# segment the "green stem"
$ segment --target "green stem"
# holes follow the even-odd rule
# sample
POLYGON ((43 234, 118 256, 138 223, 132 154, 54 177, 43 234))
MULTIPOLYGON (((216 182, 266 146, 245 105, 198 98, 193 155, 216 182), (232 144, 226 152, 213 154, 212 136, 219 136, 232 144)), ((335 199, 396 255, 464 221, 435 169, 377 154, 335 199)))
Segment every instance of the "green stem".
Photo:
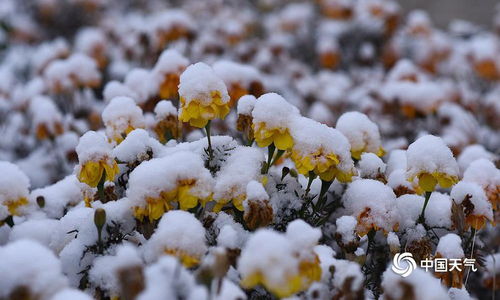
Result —
POLYGON ((10 215, 5 219, 4 218, 5 225, 6 223, 9 227, 13 227, 14 225, 13 217, 14 216, 10 215))
POLYGON ((275 157, 274 157, 271 163, 271 166, 275 164, 276 161, 280 159, 280 158, 285 152, 285 150, 279 150, 279 148, 275 157))
POLYGON ((104 186, 106 179, 106 170, 103 170, 102 176, 97 186, 98 191, 99 199, 101 202, 105 203, 105 197, 104 186))
POLYGON ((275 150, 275 146, 273 142, 272 144, 268 146, 268 157, 264 174, 267 174, 271 165, 272 160, 274 155, 275 150))
POLYGON ((308 182, 305 192, 306 197, 310 191, 311 186, 313 181, 316 177, 316 175, 313 171, 309 171, 308 182))
POLYGON ((319 198, 320 199, 325 198, 326 200, 326 194, 329 188, 333 182, 333 180, 331 181, 326 181, 322 180, 322 184, 320 193, 319 198))
POLYGON ((213 158, 213 150, 211 142, 211 136, 210 129, 211 121, 208 121, 207 125, 205 126, 206 134, 208 142, 208 148, 209 160, 211 161, 213 158))
POLYGON ((425 199, 424 204, 422 208, 422 210, 418 219, 418 223, 425 224, 425 210, 428 204, 430 197, 432 193, 433 192, 425 192, 425 199))

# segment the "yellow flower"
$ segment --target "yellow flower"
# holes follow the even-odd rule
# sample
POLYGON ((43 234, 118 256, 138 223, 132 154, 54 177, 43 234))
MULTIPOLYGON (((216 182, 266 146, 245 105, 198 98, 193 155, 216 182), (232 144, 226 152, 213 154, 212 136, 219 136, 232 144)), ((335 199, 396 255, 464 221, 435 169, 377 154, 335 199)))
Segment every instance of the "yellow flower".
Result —
POLYGON ((202 128, 206 126, 209 120, 217 118, 223 119, 228 114, 230 109, 229 102, 224 102, 219 91, 211 91, 211 100, 208 104, 204 104, 204 102, 197 99, 193 99, 187 103, 185 98, 183 97, 180 98, 181 104, 179 119, 183 122, 189 122, 191 126, 202 128))
POLYGON ((197 206, 199 204, 205 205, 209 198, 201 198, 195 195, 191 192, 191 188, 196 184, 196 179, 188 179, 186 180, 179 180, 176 187, 169 191, 161 191, 158 197, 148 197, 145 199, 146 205, 145 207, 134 207, 134 214, 136 218, 142 221, 144 217, 148 217, 151 220, 156 220, 161 218, 166 211, 173 209, 176 202, 177 202, 181 210, 188 210, 197 206))
POLYGON ((314 260, 304 260, 299 263, 299 274, 302 279, 302 288, 307 289, 312 283, 321 279, 322 271, 319 260, 318 256, 314 254, 314 260))
POLYGON ((220 212, 221 209, 227 204, 232 202, 235 208, 239 210, 240 211, 244 211, 243 202, 246 198, 246 194, 241 194, 229 199, 219 199, 213 209, 214 212, 220 212))
POLYGON ((251 288, 255 286, 260 285, 264 286, 267 290, 271 292, 275 295, 280 298, 285 298, 290 296, 302 290, 302 277, 298 274, 293 275, 288 273, 285 279, 285 284, 278 285, 274 284, 270 281, 260 272, 256 272, 248 276, 243 278, 240 283, 242 287, 247 288, 251 288))
MULTIPOLYGON (((458 182, 458 178, 455 176, 440 172, 426 173, 428 172, 423 172, 417 175, 418 179, 418 183, 422 190, 426 192, 430 192, 434 191, 436 185, 439 184, 443 188, 449 188, 458 182)), ((410 182, 415 178, 409 178, 410 182)))
MULTIPOLYGON (((360 149, 351 149, 351 154, 354 159, 359 160, 361 159, 361 155, 366 152, 370 152, 368 151, 367 151, 366 147, 364 147, 360 149)), ((383 148, 384 147, 379 147, 378 151, 375 153, 373 153, 380 157, 384 156, 386 152, 385 151, 383 148)))
POLYGON ((119 172, 118 164, 113 160, 110 164, 107 159, 103 159, 98 161, 88 161, 83 164, 80 169, 77 175, 79 181, 87 184, 92 187, 96 187, 103 176, 103 172, 106 172, 106 181, 113 181, 115 177, 119 172))
POLYGON ((259 147, 266 147, 274 143, 277 149, 282 150, 287 150, 293 146, 293 139, 289 132, 288 128, 279 128, 281 127, 273 128, 268 128, 265 122, 254 124, 251 126, 253 127, 255 140, 259 147))
POLYGON ((177 257, 186 268, 191 268, 196 266, 199 265, 200 261, 200 257, 192 255, 191 255, 185 251, 178 249, 168 249, 168 248, 164 250, 165 254, 171 255, 177 257))
POLYGON ((19 213, 17 209, 20 207, 28 204, 28 201, 26 197, 21 197, 15 200, 7 200, 4 204, 7 208, 11 216, 19 216, 19 213))
POLYGON ((322 147, 312 153, 307 155, 302 155, 300 151, 293 149, 291 157, 295 164, 298 172, 306 176, 312 171, 324 181, 331 181, 336 178, 342 182, 350 182, 352 177, 355 174, 351 171, 345 172, 337 168, 337 167, 340 162, 338 156, 334 153, 325 153, 322 147))

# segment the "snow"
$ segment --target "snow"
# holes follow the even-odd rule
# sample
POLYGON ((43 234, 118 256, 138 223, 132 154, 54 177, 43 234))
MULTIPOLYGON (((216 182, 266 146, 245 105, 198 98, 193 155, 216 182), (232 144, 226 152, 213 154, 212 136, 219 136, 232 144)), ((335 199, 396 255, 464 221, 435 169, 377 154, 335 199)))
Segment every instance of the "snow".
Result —
POLYGON ((189 60, 176 50, 174 49, 167 49, 162 52, 157 61, 152 71, 157 76, 164 76, 168 74, 176 74, 182 72, 189 64, 189 60))
POLYGON ((47 247, 50 245, 55 228, 59 224, 56 220, 50 219, 33 219, 22 223, 14 227, 11 232, 9 236, 9 241, 11 242, 19 240, 27 239, 35 241, 47 247))
POLYGON ((224 81, 227 86, 229 86, 233 83, 239 83, 242 87, 247 88, 251 83, 255 81, 259 81, 260 74, 257 69, 252 66, 236 63, 231 61, 221 60, 223 61, 218 61, 213 65, 213 69, 216 74, 224 81))
POLYGON ((163 101, 159 101, 155 107, 154 112, 157 119, 163 119, 171 115, 177 116, 177 110, 174 106, 171 101, 165 100, 161 100, 163 101))
POLYGON ((92 300, 92 297, 91 297, 82 291, 78 290, 79 289, 65 288, 67 289, 63 289, 54 295, 51 299, 52 300, 64 300, 68 299, 77 300, 92 300))
POLYGON ((155 139, 149 136, 148 132, 143 129, 136 129, 131 131, 123 141, 113 149, 113 155, 118 161, 123 162, 129 162, 142 161, 148 158, 148 152, 151 151, 153 157, 157 157, 162 150, 163 149, 163 145, 155 139))
POLYGON ((275 93, 269 93, 259 96, 252 112, 253 122, 256 131, 259 123, 264 123, 266 128, 272 129, 277 128, 288 128, 290 123, 291 118, 298 115, 298 110, 281 96, 275 93))
POLYGON ((139 104, 146 102, 155 92, 156 86, 153 75, 150 71, 145 69, 139 68, 135 68, 128 72, 124 80, 124 85, 130 90, 134 92, 137 97, 133 99, 139 104))
POLYGON ((63 179, 49 186, 33 190, 30 195, 30 203, 36 203, 38 197, 43 197, 45 205, 41 209, 51 218, 58 219, 64 216, 66 209, 76 205, 82 201, 81 191, 77 179, 75 175, 68 175, 63 179))
POLYGON ((387 298, 401 299, 408 289, 408 284, 413 292, 411 295, 415 300, 439 300, 448 298, 447 292, 441 284, 439 279, 435 278, 432 274, 425 271, 419 268, 414 269, 412 273, 407 277, 403 277, 393 272, 390 266, 383 274, 382 285, 384 292, 384 296, 387 298))
POLYGON ((93 131, 88 131, 81 137, 77 146, 75 149, 78 156, 79 162, 82 164, 88 161, 97 161, 103 158, 109 157, 111 156, 112 148, 106 139, 103 134, 93 131))
POLYGON ((444 227, 449 229, 452 227, 451 214, 451 207, 452 201, 449 195, 437 192, 433 192, 429 200, 424 216, 425 216, 426 224, 432 227, 444 227))
POLYGON ((342 239, 342 243, 347 244, 355 239, 356 235, 355 234, 355 229, 357 225, 357 221, 356 218, 348 215, 346 215, 341 217, 336 220, 336 233, 340 235, 342 239))
POLYGON ((195 100, 204 105, 209 105, 212 101, 212 92, 218 92, 222 103, 226 103, 229 102, 229 97, 226 86, 223 81, 214 71, 211 67, 204 63, 200 62, 199 63, 193 64, 187 67, 180 77, 179 92, 180 97, 184 99, 186 105, 195 100))
POLYGON ((468 168, 470 164, 476 160, 481 159, 487 159, 494 162, 495 155, 485 149, 483 145, 475 144, 474 145, 470 145, 465 148, 460 154, 457 159, 458 164, 462 173, 468 168))
POLYGON ((211 193, 213 184, 213 180, 208 170, 204 168, 204 164, 201 157, 191 152, 181 151, 171 155, 159 158, 155 158, 142 163, 130 174, 129 181, 129 186, 126 193, 128 198, 137 206, 142 207, 145 203, 147 198, 159 198, 161 192, 169 192, 176 188, 178 181, 185 180, 194 179, 195 183, 190 189, 190 193, 202 199, 207 198, 211 193), (183 162, 181 165, 177 162, 183 162))
POLYGON ((236 199, 243 196, 243 200, 246 196, 247 184, 251 181, 260 179, 261 162, 264 162, 264 155, 259 149, 254 148, 239 146, 230 154, 225 163, 217 174, 213 198, 218 203, 222 204, 232 199, 236 199))
MULTIPOLYGON (((23 198, 27 199, 29 194, 30 182, 29 178, 23 173, 19 167, 9 162, 4 161, 0 161, 0 170, 3 170, 0 173, 0 202, 4 207, 8 207, 10 203, 15 202, 23 198)), ((3 214, 8 212, 3 211, 0 217, 3 220, 8 216, 3 214)))
POLYGON ((379 131, 377 125, 370 120, 366 115, 358 112, 348 112, 341 115, 336 124, 336 128, 346 136, 351 146, 351 152, 369 152, 377 154, 380 152, 382 145, 379 131))
POLYGON ((118 247, 114 256, 110 256, 110 255, 98 257, 95 259, 89 272, 89 280, 92 284, 110 292, 111 296, 116 296, 120 294, 120 285, 118 277, 119 272, 128 268, 139 266, 142 266, 142 261, 136 248, 129 244, 125 244, 118 247))
POLYGON ((29 289, 30 294, 38 296, 41 299, 48 299, 60 290, 68 286, 68 282, 61 270, 61 264, 57 258, 50 250, 36 242, 28 240, 18 240, 0 248, 0 255, 2 259, 0 262, 0 294, 2 298, 8 298, 11 292, 15 289, 23 286, 29 289))
POLYGON ((257 100, 255 96, 251 95, 243 95, 238 101, 237 108, 237 112, 239 115, 243 115, 252 116, 252 112, 256 104, 257 100))
POLYGON ((493 220, 493 213, 491 205, 482 187, 478 183, 463 181, 459 181, 452 189, 450 195, 453 200, 456 204, 461 204, 464 200, 469 199, 472 204, 474 208, 471 214, 477 216, 483 216, 490 220, 493 220))
POLYGON ((358 218, 358 226, 357 230, 361 230, 363 233, 372 224, 379 228, 383 229, 387 231, 392 231, 392 228, 395 224, 395 217, 393 213, 393 208, 396 202, 396 197, 392 190, 381 182, 370 179, 361 179, 353 182, 349 185, 342 199, 345 207, 348 213, 358 218), (363 219, 359 219, 363 214, 368 209, 367 215, 363 219))
POLYGON ((462 248, 462 241, 459 236, 453 233, 448 233, 440 238, 436 250, 436 254, 440 254, 444 258, 464 258, 464 252, 462 248))
POLYGON ((281 286, 286 284, 286 276, 296 274, 298 270, 298 261, 294 255, 292 242, 288 240, 285 236, 276 232, 266 229, 260 229, 251 236, 245 246, 238 261, 238 270, 243 278, 250 276, 255 273, 260 273, 266 278, 266 282, 271 286, 281 286))
POLYGON ((166 212, 160 221, 156 230, 144 247, 144 257, 147 262, 151 262, 155 261, 167 250, 175 250, 182 251, 193 257, 199 258, 204 255, 207 249, 205 238, 205 230, 200 222, 191 213, 178 210, 166 212))
POLYGON ((106 127, 106 135, 111 139, 118 139, 122 138, 122 134, 126 133, 131 128, 143 128, 145 125, 144 117, 141 108, 137 106, 135 102, 132 98, 121 96, 112 99, 102 112, 102 119, 106 127))
POLYGON ((427 173, 431 174, 435 172, 446 174, 451 176, 458 177, 459 173, 458 165, 454 158, 450 149, 446 146, 441 138, 431 135, 427 135, 419 138, 409 146, 406 152, 407 156, 407 174, 408 178, 413 178, 422 173, 427 173))
POLYGON ((386 169, 385 163, 376 155, 372 153, 364 153, 361 155, 361 159, 358 163, 359 170, 360 172, 360 176, 364 178, 375 178, 379 174, 384 174, 386 169))

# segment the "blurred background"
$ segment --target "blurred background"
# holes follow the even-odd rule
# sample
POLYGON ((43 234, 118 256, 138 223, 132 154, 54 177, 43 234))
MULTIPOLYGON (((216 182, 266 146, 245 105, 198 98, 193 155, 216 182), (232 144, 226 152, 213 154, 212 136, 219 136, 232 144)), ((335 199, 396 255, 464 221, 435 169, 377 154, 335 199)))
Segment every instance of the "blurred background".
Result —
POLYGON ((442 28, 446 28, 448 26, 449 22, 455 19, 461 19, 473 22, 479 25, 490 27, 495 10, 495 6, 500 3, 498 0, 398 0, 405 12, 407 12, 413 9, 422 9, 427 11, 436 25, 442 28))

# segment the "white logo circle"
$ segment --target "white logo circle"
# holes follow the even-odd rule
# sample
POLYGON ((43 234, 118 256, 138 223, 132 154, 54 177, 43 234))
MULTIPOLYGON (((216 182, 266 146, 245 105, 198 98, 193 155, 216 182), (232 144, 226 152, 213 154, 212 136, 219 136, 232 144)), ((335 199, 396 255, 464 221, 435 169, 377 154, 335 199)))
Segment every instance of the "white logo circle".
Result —
POLYGON ((410 275, 417 266, 415 261, 413 258, 411 253, 405 252, 403 253, 398 253, 394 256, 392 264, 392 270, 397 274, 403 276, 401 277, 406 277, 410 275))

